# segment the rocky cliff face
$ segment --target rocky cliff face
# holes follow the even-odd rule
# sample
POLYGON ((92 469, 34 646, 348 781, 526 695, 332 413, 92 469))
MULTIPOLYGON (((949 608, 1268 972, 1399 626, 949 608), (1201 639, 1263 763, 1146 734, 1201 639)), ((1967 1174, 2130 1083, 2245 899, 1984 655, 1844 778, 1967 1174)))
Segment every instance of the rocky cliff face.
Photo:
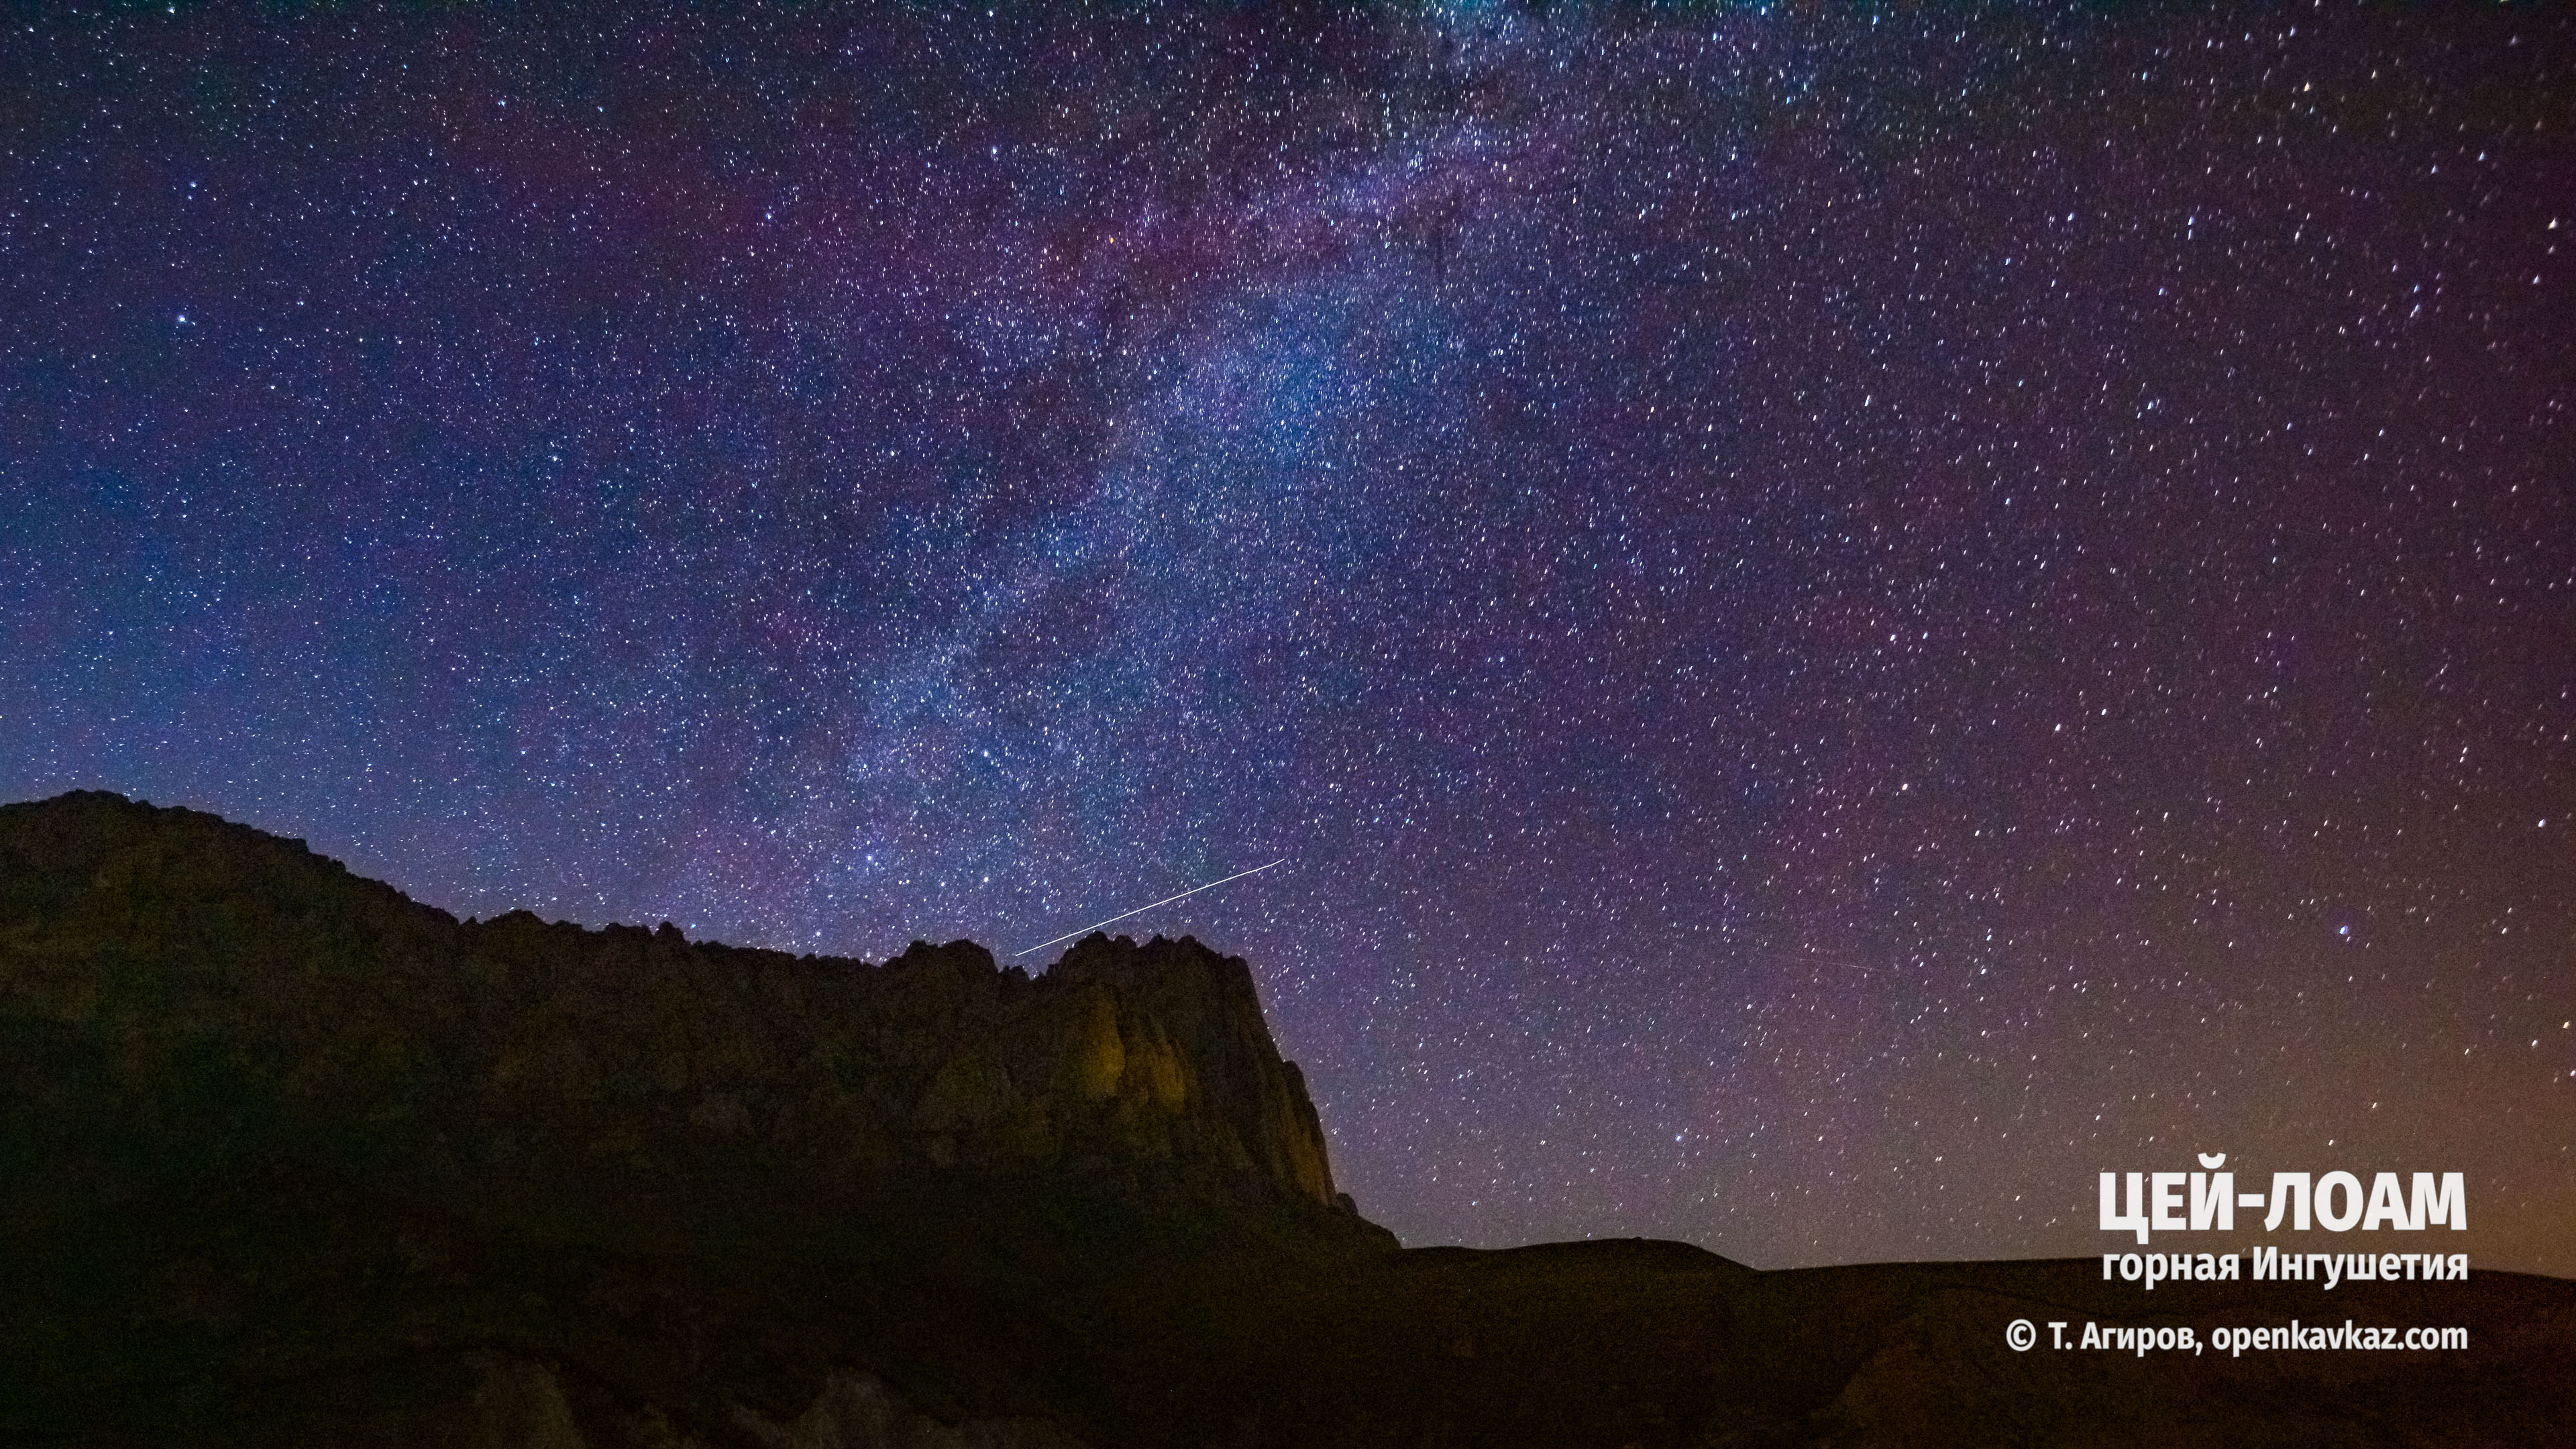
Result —
POLYGON ((92 794, 0 809, 0 1445, 501 1449, 1321 1449, 1390 1444, 1586 1449, 2034 1443, 2555 1444, 2576 1417, 2576 1284, 2483 1270, 2463 1283, 2172 1283, 2149 1298, 2089 1262, 1893 1265, 1759 1273, 1684 1244, 1602 1241, 1497 1251, 1398 1250, 1337 1196, 1298 1073, 1272 1049, 1246 968, 1189 942, 1087 940, 1034 980, 965 943, 917 947, 883 966, 693 945, 674 932, 451 920, 283 841, 204 816, 92 794), (2017 1316, 2132 1325, 2280 1324, 2331 1315, 2368 1324, 2465 1326, 2470 1351, 2210 1356, 2012 1352, 2000 1329, 2017 1316))
POLYGON ((317 1157, 467 1207, 609 1185, 631 1197, 664 1189, 691 1204, 799 1202, 818 1208, 959 1183, 1065 1184, 1133 1197, 1263 1203, 1369 1233, 1333 1186, 1323 1136, 1296 1067, 1276 1053, 1246 964, 1189 941, 1087 938, 1035 979, 970 943, 920 944, 884 965, 692 943, 672 927, 589 930, 520 914, 462 923, 284 840, 202 814, 89 793, 0 809, 0 1029, 28 1131, 136 1133, 179 1158, 317 1157))
MULTIPOLYGON (((734 1442, 764 1449, 1087 1449, 1084 1444, 1043 1419, 966 1419, 951 1425, 920 1413, 876 1377, 865 1373, 831 1374, 807 1411, 788 1422, 777 1422, 737 1404, 728 1422, 734 1442)), ((592 1449, 556 1371, 540 1363, 478 1355, 467 1365, 474 1378, 472 1393, 450 1407, 441 1439, 462 1442, 466 1449, 592 1449)), ((648 1416, 630 1436, 653 1449, 715 1449, 705 1439, 648 1416)))

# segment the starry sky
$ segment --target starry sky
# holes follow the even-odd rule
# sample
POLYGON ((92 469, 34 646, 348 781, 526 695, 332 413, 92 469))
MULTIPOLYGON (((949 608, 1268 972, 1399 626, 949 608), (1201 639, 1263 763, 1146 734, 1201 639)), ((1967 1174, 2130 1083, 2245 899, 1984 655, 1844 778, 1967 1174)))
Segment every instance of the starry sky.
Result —
POLYGON ((1247 956, 1363 1211, 1417 1245, 1642 1234, 1691 1240, 1757 1265, 2100 1252, 2094 1177, 2224 1151, 2239 1172, 2466 1170, 2476 1264, 2576 1273, 2576 267, 2576 17, 2558 7, 1607 8, 923 5, 691 15, 55 8, 7 22, 0 85, 0 799, 97 786, 286 833, 455 913, 680 923, 692 936, 881 960, 917 937, 1017 948, 1270 859, 1282 866, 1122 923, 1247 956))

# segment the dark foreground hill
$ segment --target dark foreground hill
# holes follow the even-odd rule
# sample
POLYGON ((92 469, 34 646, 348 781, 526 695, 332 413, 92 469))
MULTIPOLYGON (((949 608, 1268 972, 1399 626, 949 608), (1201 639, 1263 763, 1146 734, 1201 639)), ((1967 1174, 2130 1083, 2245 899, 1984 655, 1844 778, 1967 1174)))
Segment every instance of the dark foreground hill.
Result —
POLYGON ((1761 1274, 1682 1244, 1618 1241, 1488 1252, 1400 1249, 1336 1192, 1304 1083, 1271 1044, 1246 967, 1189 942, 1087 939, 1035 980, 960 942, 875 965, 689 943, 673 931, 454 920, 284 841, 203 815, 88 794, 0 808, 0 1444, 783 1446, 2122 1444, 2552 1444, 2576 1421, 2576 1284, 2483 1271, 2464 1283, 2168 1285, 2150 1296, 2083 1263, 1878 1266, 1761 1274), (2439 1352, 2013 1353, 2003 1335, 2012 1319, 2127 1326, 2283 1325, 2467 1326, 2469 1348, 2439 1352))

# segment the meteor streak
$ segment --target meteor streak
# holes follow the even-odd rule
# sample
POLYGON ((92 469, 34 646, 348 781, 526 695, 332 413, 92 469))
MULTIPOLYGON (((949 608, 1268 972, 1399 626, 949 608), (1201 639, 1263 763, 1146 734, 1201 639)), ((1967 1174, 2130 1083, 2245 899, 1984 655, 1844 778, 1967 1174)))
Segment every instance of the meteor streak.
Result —
POLYGON ((1284 862, 1287 858, 1283 857, 1265 865, 1196 887, 1134 909, 1013 953, 1014 959, 1063 941, 1076 938, 1101 927, 1199 892, 1262 872, 1284 862))

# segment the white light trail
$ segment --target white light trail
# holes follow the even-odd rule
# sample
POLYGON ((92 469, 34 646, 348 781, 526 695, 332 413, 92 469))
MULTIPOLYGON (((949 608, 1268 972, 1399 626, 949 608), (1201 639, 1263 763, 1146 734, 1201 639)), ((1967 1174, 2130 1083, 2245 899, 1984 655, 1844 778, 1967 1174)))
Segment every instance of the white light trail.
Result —
POLYGON ((1086 934, 1101 927, 1206 890, 1265 871, 1285 862, 1286 856, 1270 863, 1212 882, 1179 893, 1106 919, 1013 953, 1013 959, 1086 934))

